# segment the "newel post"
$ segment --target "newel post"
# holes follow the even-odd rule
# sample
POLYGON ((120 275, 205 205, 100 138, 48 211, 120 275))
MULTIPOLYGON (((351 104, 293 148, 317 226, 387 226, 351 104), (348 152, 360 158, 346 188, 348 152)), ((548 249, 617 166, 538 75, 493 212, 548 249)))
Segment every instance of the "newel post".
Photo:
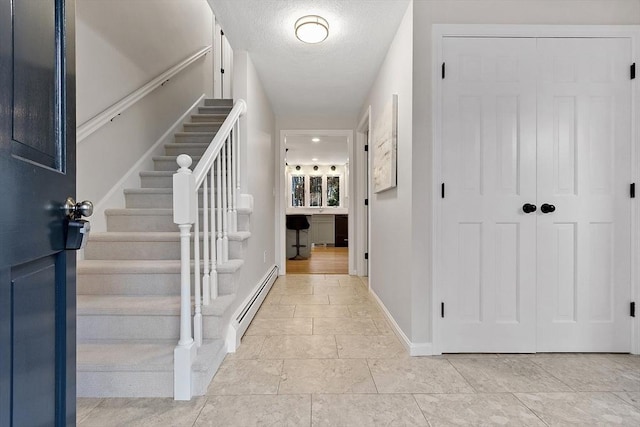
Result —
POLYGON ((193 338, 191 326, 191 274, 190 270, 191 258, 190 252, 191 236, 191 228, 196 219, 197 207, 195 196, 195 180, 190 167, 192 163, 191 157, 185 154, 177 157, 177 162, 180 167, 173 177, 173 203, 174 221, 180 229, 181 265, 180 339, 174 351, 174 400, 191 400, 191 367, 196 355, 196 346, 193 338))

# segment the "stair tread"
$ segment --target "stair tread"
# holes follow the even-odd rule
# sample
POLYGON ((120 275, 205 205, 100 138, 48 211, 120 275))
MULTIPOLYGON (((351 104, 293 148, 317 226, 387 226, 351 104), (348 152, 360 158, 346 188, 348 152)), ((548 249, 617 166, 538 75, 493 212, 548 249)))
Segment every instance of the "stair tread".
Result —
MULTIPOLYGON (((97 341, 78 342, 77 347, 77 371, 173 371, 174 355, 174 350, 177 344, 176 340, 150 340, 146 341, 134 340, 95 340, 97 341)), ((220 351, 224 345, 224 339, 217 339, 213 340, 204 340, 202 345, 198 350, 198 357, 195 362, 203 356, 220 351)), ((201 365, 194 363, 194 370, 203 370, 201 365)))

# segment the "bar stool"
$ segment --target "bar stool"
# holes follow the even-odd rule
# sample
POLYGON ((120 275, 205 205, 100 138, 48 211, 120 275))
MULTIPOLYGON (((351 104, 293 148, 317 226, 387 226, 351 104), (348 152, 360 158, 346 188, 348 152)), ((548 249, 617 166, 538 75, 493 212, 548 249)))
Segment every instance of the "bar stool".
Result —
POLYGON ((288 259, 293 260, 304 260, 308 258, 306 258, 300 255, 300 247, 306 247, 306 245, 300 245, 300 230, 306 230, 310 228, 310 225, 307 219, 306 215, 287 215, 286 220, 286 225, 287 229, 294 230, 296 231, 296 244, 291 246, 296 248, 296 255, 288 259))

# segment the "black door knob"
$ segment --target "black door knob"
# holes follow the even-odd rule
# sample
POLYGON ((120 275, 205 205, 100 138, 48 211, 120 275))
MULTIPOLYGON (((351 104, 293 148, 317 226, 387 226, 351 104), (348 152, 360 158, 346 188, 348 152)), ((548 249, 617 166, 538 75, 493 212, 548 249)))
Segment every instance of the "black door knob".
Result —
POLYGON ((546 203, 541 205, 541 211, 546 214, 546 213, 550 213, 555 211, 555 206, 550 204, 549 204, 546 203))
POLYGON ((536 211, 537 209, 536 205, 526 203, 522 206, 522 210, 527 214, 531 213, 536 211))

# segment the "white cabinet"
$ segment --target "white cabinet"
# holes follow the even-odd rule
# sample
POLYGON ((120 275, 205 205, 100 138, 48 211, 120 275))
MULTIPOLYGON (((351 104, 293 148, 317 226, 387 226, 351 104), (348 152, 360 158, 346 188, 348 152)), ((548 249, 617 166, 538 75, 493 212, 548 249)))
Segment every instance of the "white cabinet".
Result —
POLYGON ((313 215, 311 222, 311 240, 315 245, 326 244, 332 245, 335 244, 335 234, 334 229, 335 215, 325 215, 321 214, 319 215, 313 215))

